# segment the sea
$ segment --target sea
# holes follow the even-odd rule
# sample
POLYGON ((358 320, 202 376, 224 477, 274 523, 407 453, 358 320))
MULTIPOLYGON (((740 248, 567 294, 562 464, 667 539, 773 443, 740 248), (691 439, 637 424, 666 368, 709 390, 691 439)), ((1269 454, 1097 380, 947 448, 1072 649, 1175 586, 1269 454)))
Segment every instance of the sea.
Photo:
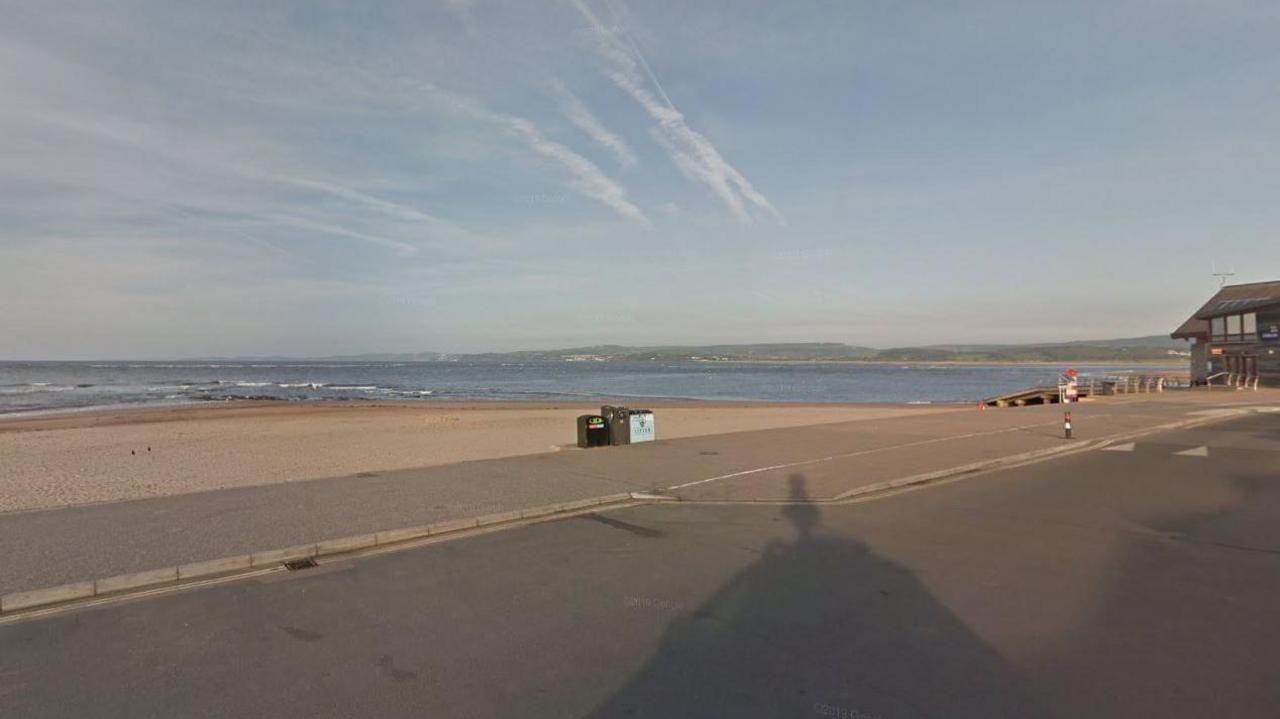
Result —
MULTIPOLYGON (((220 362, 175 362, 0 362, 0 414, 67 412, 110 406, 181 405, 246 399, 290 401, 345 400, 586 401, 614 399, 638 408, 647 399, 753 400, 806 403, 825 402, 963 403, 1034 385, 1055 382, 1063 368, 1044 365, 857 363, 755 363, 684 361, 616 362, 576 361, 481 362, 473 361, 387 362, 220 362)), ((1079 368, 1084 377, 1151 370, 1151 365, 1114 364, 1079 368)))

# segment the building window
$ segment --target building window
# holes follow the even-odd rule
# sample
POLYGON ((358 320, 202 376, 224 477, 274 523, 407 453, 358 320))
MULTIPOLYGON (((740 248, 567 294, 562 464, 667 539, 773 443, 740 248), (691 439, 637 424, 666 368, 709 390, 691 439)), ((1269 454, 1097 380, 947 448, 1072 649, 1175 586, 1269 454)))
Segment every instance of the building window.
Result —
POLYGON ((1257 341, 1257 318, 1256 313, 1247 313, 1211 318, 1210 334, 1213 341, 1220 342, 1250 342, 1257 341))

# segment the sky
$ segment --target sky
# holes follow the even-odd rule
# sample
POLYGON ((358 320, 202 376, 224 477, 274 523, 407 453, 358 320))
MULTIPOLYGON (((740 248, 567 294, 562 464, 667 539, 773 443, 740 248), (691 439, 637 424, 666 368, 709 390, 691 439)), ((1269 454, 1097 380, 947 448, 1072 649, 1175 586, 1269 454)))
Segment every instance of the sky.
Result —
POLYGON ((73 359, 535 349, 586 345, 828 341, 883 347, 940 343, 1033 342, 1168 333, 1217 289, 1213 271, 1233 270, 1235 283, 1280 277, 1280 3, 1110 0, 1104 2, 595 0, 398 2, 0 2, 0 359, 73 359))

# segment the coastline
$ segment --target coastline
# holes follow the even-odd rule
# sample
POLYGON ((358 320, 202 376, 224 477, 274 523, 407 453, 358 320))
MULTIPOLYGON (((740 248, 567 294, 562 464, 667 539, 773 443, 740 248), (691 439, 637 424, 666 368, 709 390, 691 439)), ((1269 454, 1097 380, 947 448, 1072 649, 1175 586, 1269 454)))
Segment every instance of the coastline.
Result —
POLYGON ((683 362, 593 363, 584 369, 569 362, 455 365, 447 363, 344 365, 315 364, 201 365, 132 364, 125 366, 68 363, 15 367, 0 365, 0 416, 36 416, 122 410, 136 406, 159 407, 242 401, 363 402, 573 402, 586 406, 614 401, 637 406, 670 401, 755 401, 788 403, 909 402, 963 402, 1050 381, 1072 363, 1085 375, 1138 374, 1186 375, 1186 365, 1179 362, 1113 364, 1109 363, 914 361, 704 360, 683 362))
POLYGON ((884 402, 739 400, 731 399, 611 397, 593 401, 556 401, 541 399, 520 400, 502 399, 486 400, 443 398, 408 399, 404 400, 254 399, 201 400, 64 407, 14 412, 0 412, 0 433, 37 429, 86 427, 110 424, 143 423, 190 420, 199 414, 273 408, 288 413, 292 409, 305 414, 314 409, 372 408, 387 409, 448 409, 458 411, 528 410, 575 410, 583 413, 598 412, 601 406, 611 404, 648 409, 695 408, 717 409, 732 408, 799 409, 938 407, 969 406, 969 401, 884 402))
POLYGON ((1108 360, 1066 361, 1032 360, 1019 361, 1009 360, 918 360, 852 359, 800 360, 792 359, 754 360, 726 360, 686 359, 681 361, 704 364, 834 364, 910 366, 924 366, 933 365, 982 367, 983 366, 1049 366, 1102 367, 1120 365, 1133 366, 1169 367, 1174 368, 1184 366, 1190 358, 1182 357, 1175 360, 1128 360, 1124 359, 1108 360))
MULTIPOLYGON (((576 442, 575 417, 599 411, 599 403, 559 402, 458 402, 443 400, 384 402, 345 401, 222 402, 170 407, 141 407, 49 416, 0 418, 0 512, 142 498, 331 477, 350 477, 352 482, 385 471, 569 450, 576 442)), ((960 411, 958 405, 850 404, 659 400, 629 405, 657 410, 657 437, 665 439, 960 411)))

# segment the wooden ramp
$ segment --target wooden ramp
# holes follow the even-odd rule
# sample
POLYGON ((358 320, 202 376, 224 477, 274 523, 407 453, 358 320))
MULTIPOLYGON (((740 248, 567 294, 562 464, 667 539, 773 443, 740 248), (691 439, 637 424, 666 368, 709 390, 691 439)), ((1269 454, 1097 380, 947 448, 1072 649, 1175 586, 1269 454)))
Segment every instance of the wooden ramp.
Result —
POLYGON ((1018 406, 1057 403, 1060 398, 1058 385, 1041 385, 1027 388, 985 399, 980 403, 987 406, 1000 407, 1018 406))
MULTIPOLYGON (((1190 382, 1172 374, 1122 374, 1103 377, 1081 377, 1077 384, 1078 398, 1084 398, 1120 394, 1159 392, 1174 388, 1183 389, 1190 386, 1190 382)), ((982 400, 981 404, 986 406, 1003 407, 1058 403, 1060 399, 1059 388, 1056 384, 1045 384, 1011 392, 982 400)))

